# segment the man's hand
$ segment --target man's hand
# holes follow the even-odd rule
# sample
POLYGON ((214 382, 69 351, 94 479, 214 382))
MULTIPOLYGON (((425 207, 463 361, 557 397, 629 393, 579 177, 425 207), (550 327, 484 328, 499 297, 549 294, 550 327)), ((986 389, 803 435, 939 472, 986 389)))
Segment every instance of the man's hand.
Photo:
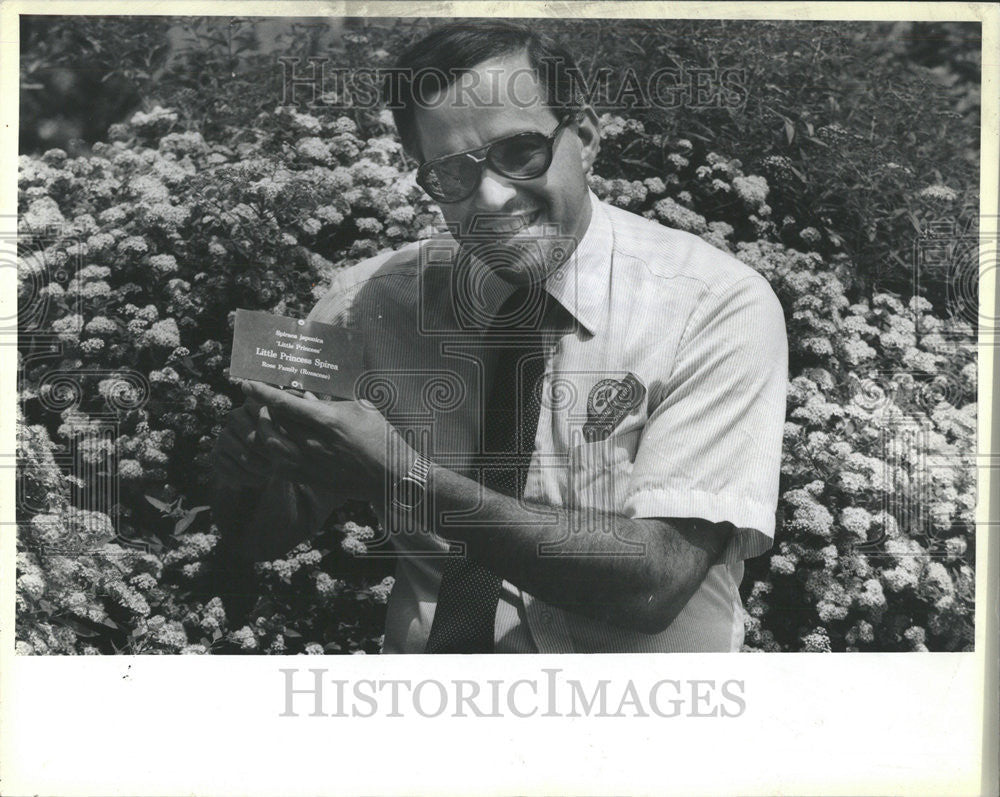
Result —
POLYGON ((273 464, 265 452, 262 431, 273 427, 268 410, 259 401, 249 398, 242 406, 231 411, 213 450, 212 459, 214 474, 218 484, 230 487, 258 487, 266 484, 273 472, 273 464))
POLYGON ((310 484, 372 502, 384 499, 387 480, 396 478, 406 472, 417 454, 376 409, 354 401, 325 402, 309 396, 303 398, 258 382, 247 381, 242 384, 249 400, 268 413, 269 422, 259 427, 264 453, 281 477, 293 482, 310 484))

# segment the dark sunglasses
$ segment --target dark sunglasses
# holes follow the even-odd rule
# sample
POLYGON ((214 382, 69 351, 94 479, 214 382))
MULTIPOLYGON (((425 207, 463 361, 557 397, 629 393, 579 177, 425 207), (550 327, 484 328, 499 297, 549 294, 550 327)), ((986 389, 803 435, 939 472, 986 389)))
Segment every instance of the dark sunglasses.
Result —
POLYGON ((435 201, 447 203, 459 202, 470 196, 478 189, 486 163, 496 173, 513 180, 527 180, 539 177, 547 171, 552 162, 554 142, 564 127, 577 119, 571 115, 558 124, 551 134, 547 136, 539 132, 523 132, 498 140, 479 148, 424 162, 417 170, 416 181, 435 201))

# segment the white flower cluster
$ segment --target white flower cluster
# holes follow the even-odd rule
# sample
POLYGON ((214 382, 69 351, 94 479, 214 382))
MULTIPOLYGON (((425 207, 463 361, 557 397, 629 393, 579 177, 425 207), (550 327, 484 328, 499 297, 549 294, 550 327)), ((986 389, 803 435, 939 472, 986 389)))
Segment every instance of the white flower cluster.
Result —
POLYGON ((936 184, 925 187, 917 194, 921 197, 945 203, 954 202, 958 197, 958 192, 951 188, 940 184, 936 184))
POLYGON ((671 198, 667 197, 655 202, 654 211, 659 219, 668 226, 698 234, 706 232, 708 228, 705 217, 679 204, 671 198))

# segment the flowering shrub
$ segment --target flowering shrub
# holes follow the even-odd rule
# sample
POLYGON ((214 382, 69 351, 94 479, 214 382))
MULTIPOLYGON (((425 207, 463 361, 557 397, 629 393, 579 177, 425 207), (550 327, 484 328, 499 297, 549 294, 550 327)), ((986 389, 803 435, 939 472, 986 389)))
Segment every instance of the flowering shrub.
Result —
POLYGON ((779 537, 767 567, 750 568, 757 577, 746 582, 748 645, 765 650, 833 648, 851 650, 954 650, 970 648, 973 642, 974 567, 973 535, 976 492, 976 370, 974 334, 962 321, 946 325, 927 311, 927 303, 916 297, 906 306, 887 293, 851 305, 841 282, 818 258, 760 241, 737 244, 737 256, 766 275, 790 314, 788 332, 792 368, 785 433, 779 537))
MULTIPOLYGON (((738 257, 767 277, 786 311, 791 376, 776 544, 770 554, 750 563, 744 585, 748 650, 957 650, 973 645, 976 382, 975 332, 964 320, 938 318, 927 301, 916 296, 906 303, 886 292, 853 301, 855 271, 844 254, 825 259, 809 249, 816 231, 788 216, 777 222, 767 203, 772 187, 764 176, 744 174, 740 162, 709 151, 700 165, 692 159, 692 142, 647 135, 639 123, 605 115, 601 121, 605 152, 665 152, 663 173, 641 180, 592 176, 590 185, 604 200, 697 235, 738 257), (781 242, 799 239, 802 252, 781 242)), ((940 186, 930 186, 919 193, 939 199, 940 186)))
POLYGON ((348 559, 365 551, 355 521, 367 523, 365 511, 344 512, 310 550, 259 567, 258 577, 270 596, 251 628, 228 629, 209 590, 211 553, 219 537, 204 506, 185 509, 185 503, 206 503, 210 450, 227 414, 242 398, 225 377, 235 307, 303 316, 324 290, 324 281, 334 269, 430 231, 440 218, 402 166, 400 149, 384 123, 363 135, 348 117, 320 119, 286 110, 260 118, 255 141, 232 146, 206 142, 199 133, 176 129, 177 113, 157 106, 110 130, 112 143, 95 145, 92 155, 70 158, 59 150, 21 159, 19 233, 36 251, 22 263, 20 306, 23 314, 44 306, 45 318, 21 332, 23 479, 48 485, 44 504, 27 503, 20 519, 21 588, 23 648, 57 652, 82 651, 98 638, 104 650, 165 652, 227 649, 293 651, 317 641, 329 649, 377 650, 386 574, 370 564, 352 566, 348 559), (102 508, 99 536, 84 539, 71 491, 110 489, 120 489, 119 500, 102 508), (60 480, 54 455, 73 456, 87 463, 60 480), (319 578, 343 545, 342 579, 319 578), (58 559, 72 538, 73 564, 58 559), (58 356, 39 357, 54 342, 58 356))
MULTIPOLYGON (((213 556, 220 537, 207 508, 208 454, 237 395, 225 377, 235 308, 305 316, 336 269, 429 233, 441 217, 417 187, 384 115, 365 128, 346 116, 313 116, 289 109, 263 114, 239 142, 210 141, 182 127, 174 110, 157 106, 109 129, 110 141, 72 159, 59 149, 20 159, 19 231, 34 253, 21 263, 21 317, 39 316, 20 336, 18 650, 24 653, 376 652, 391 581, 381 560, 362 557, 377 529, 365 506, 340 509, 318 537, 254 571, 258 599, 245 623, 233 628, 213 587, 213 556), (115 495, 96 509, 86 496, 115 495)), ((975 412, 975 335, 967 324, 938 317, 926 301, 882 293, 860 297, 847 255, 822 256, 812 249, 822 233, 790 216, 775 219, 770 204, 789 165, 777 157, 763 174, 747 174, 738 160, 647 130, 639 120, 604 115, 602 156, 590 180, 594 192, 612 204, 692 233, 735 255, 767 277, 787 312, 791 373, 779 524, 774 551, 749 563, 744 586, 748 650, 955 650, 972 645, 975 412), (635 179, 614 172, 626 154, 645 171, 635 179)), ((941 186, 928 186, 916 201, 950 202, 941 186)))

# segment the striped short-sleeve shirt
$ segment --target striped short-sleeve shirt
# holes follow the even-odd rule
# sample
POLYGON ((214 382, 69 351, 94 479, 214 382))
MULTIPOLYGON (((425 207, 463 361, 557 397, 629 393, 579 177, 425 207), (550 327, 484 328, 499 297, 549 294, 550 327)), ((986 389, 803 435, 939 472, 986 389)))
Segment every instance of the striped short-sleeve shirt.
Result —
MULTIPOLYGON (((576 508, 585 524, 590 509, 596 523, 608 513, 633 518, 692 518, 731 523, 736 529, 722 556, 669 627, 654 635, 617 627, 546 603, 504 581, 495 622, 496 652, 658 652, 739 651, 743 641, 743 612, 738 590, 745 559, 767 551, 774 534, 787 380, 787 343, 782 309, 766 279, 754 269, 690 233, 675 230, 603 203, 591 193, 592 219, 584 236, 561 268, 545 282, 545 288, 578 322, 572 333, 552 336, 546 359, 542 404, 524 497, 529 503, 576 508)), ((471 477, 485 385, 494 356, 481 322, 512 290, 482 268, 449 238, 425 241, 376 257, 338 273, 332 287, 309 317, 362 330, 368 376, 393 384, 388 419, 421 435, 431 460, 471 477)), ((381 518, 398 561, 387 613, 384 652, 422 652, 432 623, 447 543, 434 533, 395 533, 392 516, 381 518)))

